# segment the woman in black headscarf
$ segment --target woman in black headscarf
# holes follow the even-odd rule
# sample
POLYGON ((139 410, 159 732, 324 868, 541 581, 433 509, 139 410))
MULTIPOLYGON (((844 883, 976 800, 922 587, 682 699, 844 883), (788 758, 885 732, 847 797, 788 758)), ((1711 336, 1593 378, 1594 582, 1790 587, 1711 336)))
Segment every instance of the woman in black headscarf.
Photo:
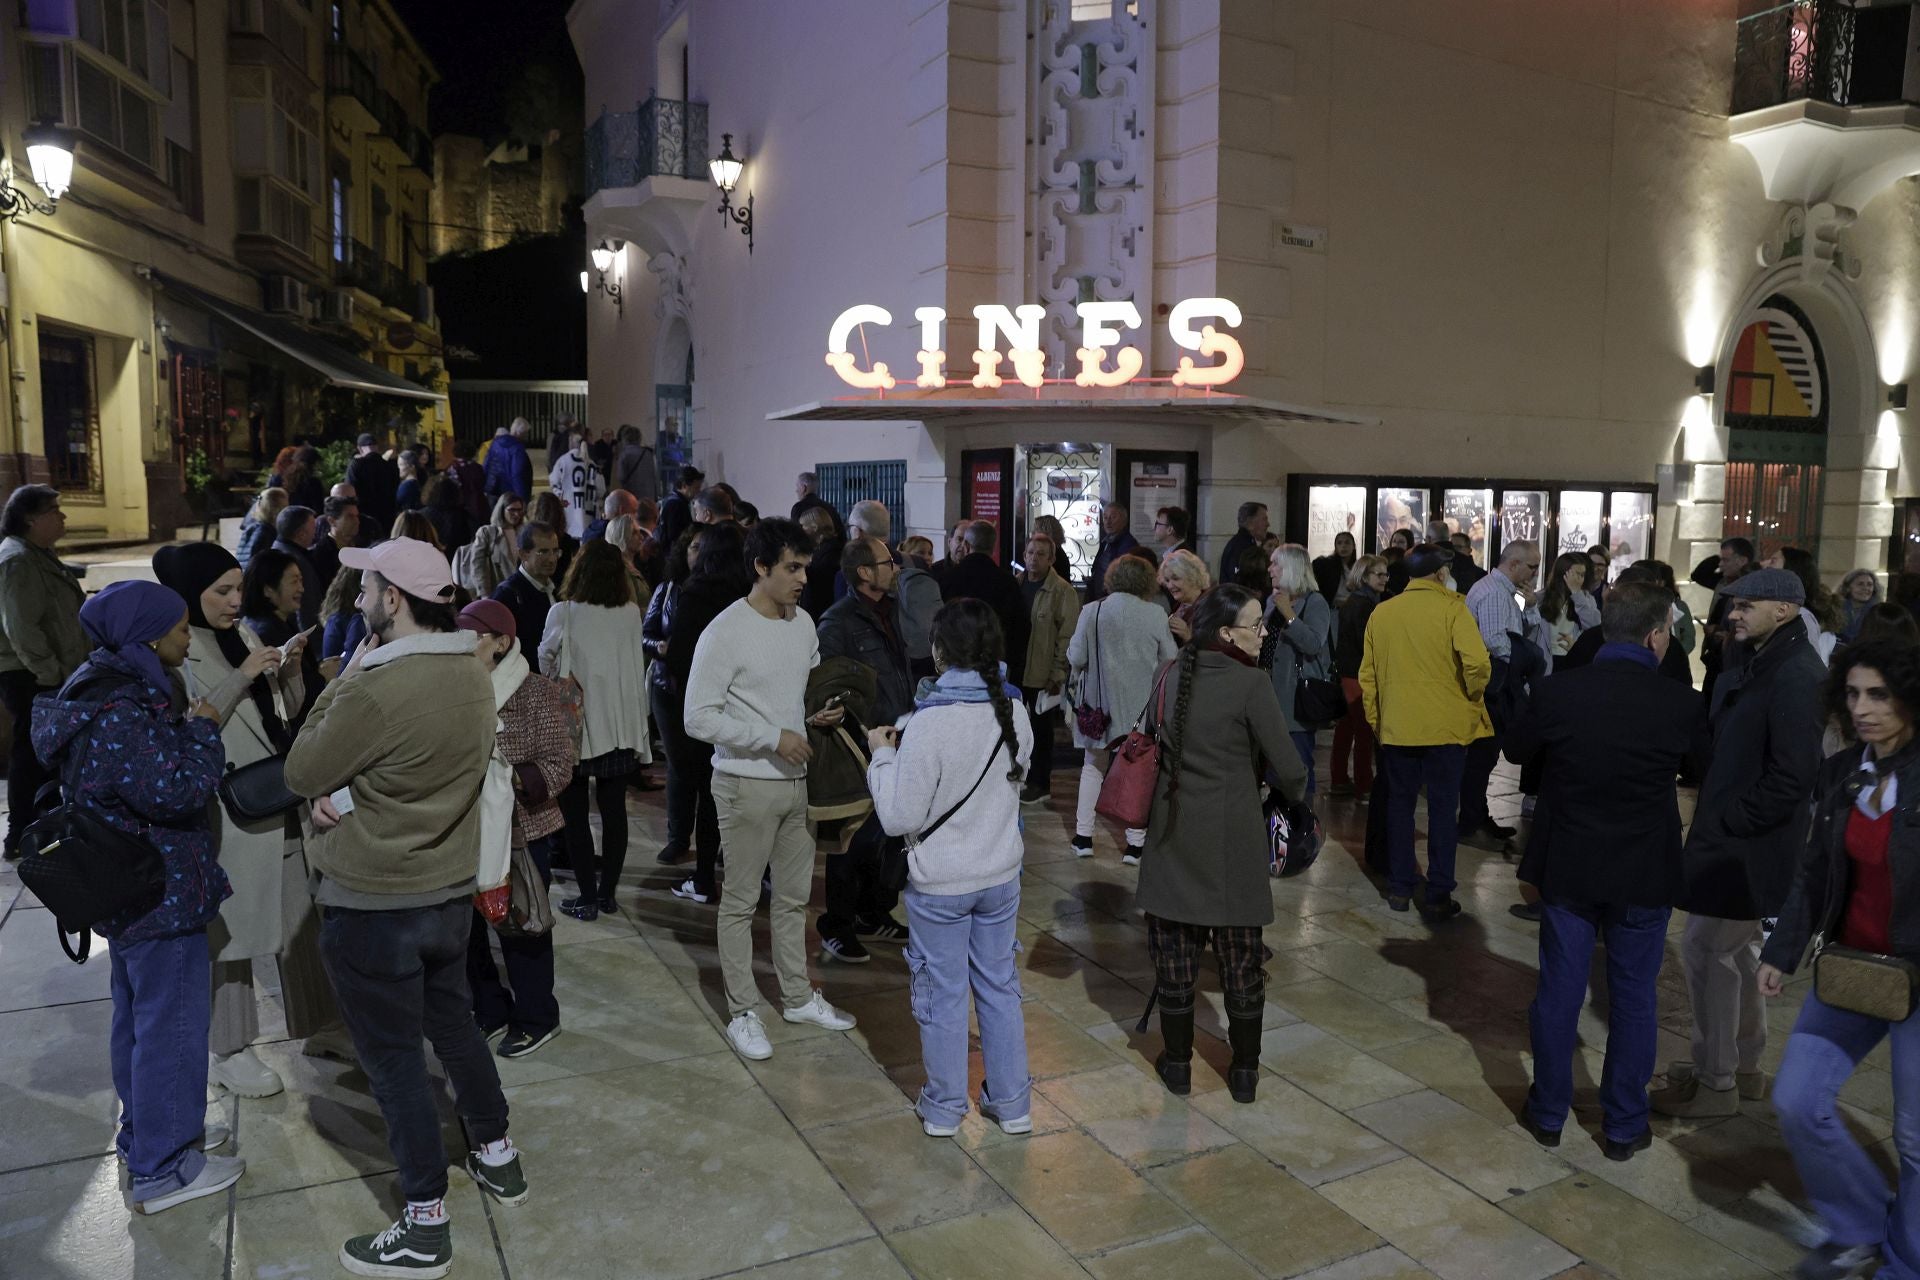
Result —
MULTIPOLYGON (((242 1097, 265 1097, 281 1091, 282 1081, 249 1047, 260 1031, 251 963, 259 957, 278 956, 289 1035, 310 1036, 339 1019, 317 951, 317 924, 308 892, 304 847, 310 816, 304 804, 282 815, 242 824, 220 805, 215 831, 220 860, 235 890, 208 931, 213 954, 212 1079, 242 1097)), ((207 699, 218 713, 228 765, 239 767, 286 753, 305 694, 301 640, 278 649, 241 624, 242 571, 236 559, 216 543, 185 543, 161 548, 152 558, 156 578, 187 600, 192 645, 183 671, 190 697, 207 699)))

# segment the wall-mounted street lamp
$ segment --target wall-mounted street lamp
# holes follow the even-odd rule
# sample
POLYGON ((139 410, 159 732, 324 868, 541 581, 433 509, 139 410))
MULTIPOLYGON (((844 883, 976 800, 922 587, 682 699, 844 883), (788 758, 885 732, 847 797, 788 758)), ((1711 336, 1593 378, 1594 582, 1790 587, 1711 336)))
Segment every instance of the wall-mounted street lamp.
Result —
POLYGON ((1714 396, 1716 387, 1716 370, 1714 365, 1704 365, 1697 367, 1694 371, 1694 386, 1697 394, 1708 397, 1714 396))
POLYGON ((1906 382, 1889 385, 1885 394, 1886 409, 1902 411, 1907 410, 1909 386, 1906 382))
POLYGON ((69 131, 56 126, 30 127, 25 134, 26 148, 32 180, 47 196, 46 202, 35 201, 24 189, 14 186, 9 176, 0 176, 0 219, 16 221, 29 210, 46 216, 54 213, 58 202, 70 188, 74 160, 72 135, 69 131))
POLYGON ((731 196, 744 170, 744 161, 732 153, 730 132, 723 135, 723 147, 720 155, 710 161, 710 176, 722 194, 719 211, 724 219, 738 225, 748 241, 750 255, 753 249, 753 195, 749 193, 743 206, 734 207, 731 196))
MULTIPOLYGON (((614 264, 616 257, 624 250, 624 241, 616 240, 611 243, 603 239, 590 253, 593 268, 598 276, 598 286, 615 303, 620 314, 624 314, 623 289, 618 279, 609 280, 608 275, 614 264)), ((581 279, 583 292, 591 292, 587 272, 582 270, 581 279)))

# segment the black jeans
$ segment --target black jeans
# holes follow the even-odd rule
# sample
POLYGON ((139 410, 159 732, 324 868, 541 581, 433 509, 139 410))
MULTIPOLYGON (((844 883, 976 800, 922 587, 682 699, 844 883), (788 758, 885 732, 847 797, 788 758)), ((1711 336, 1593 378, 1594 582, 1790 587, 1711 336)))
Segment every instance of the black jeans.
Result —
POLYGON ((669 849, 684 850, 691 848, 697 798, 689 788, 676 759, 685 752, 675 739, 685 739, 681 700, 664 689, 656 682, 650 680, 649 699, 652 715, 664 749, 666 773, 667 842, 669 849))
POLYGON ((869 815, 846 853, 828 855, 824 860, 824 910, 815 925, 821 937, 854 937, 858 919, 873 920, 890 917, 900 895, 884 885, 882 877, 882 843, 899 839, 885 836, 874 817, 869 815))
POLYGON ((1487 793, 1492 773, 1497 765, 1504 739, 1497 734, 1476 740, 1467 746, 1458 813, 1458 831, 1463 835, 1474 833, 1490 819, 1487 793))
POLYGON ((477 1148, 505 1137, 509 1113, 492 1056, 476 1022, 465 969, 474 908, 466 895, 436 906, 392 911, 369 911, 322 907, 320 952, 343 1018, 384 1119, 403 1194, 409 1202, 444 1199, 448 1186, 448 1165, 422 1040, 429 1040, 453 1090, 456 1111, 465 1125, 469 1146, 477 1148))
POLYGON ((628 828, 625 800, 632 774, 600 778, 576 777, 558 798, 565 824, 564 832, 569 858, 583 899, 590 901, 614 895, 627 856, 628 828), (588 784, 594 786, 594 801, 601 820, 601 853, 596 863, 588 814, 588 784))
MULTIPOLYGON (((473 997, 473 1015, 483 1030, 506 1025, 510 1032, 524 1032, 537 1038, 559 1026, 559 1008, 554 991, 555 976, 554 945, 551 932, 535 935, 501 932, 499 936, 509 986, 503 985, 491 953, 490 930, 485 918, 477 909, 473 911, 466 966, 473 997)), ((531 841, 528 848, 546 886, 551 884, 550 858, 552 835, 531 841)))
POLYGON ((0 700, 13 718, 14 728, 8 763, 7 796, 9 814, 4 849, 9 856, 17 850, 19 835, 32 820, 36 792, 54 776, 39 762, 30 739, 32 701, 38 693, 51 691, 38 686, 32 671, 0 672, 0 700))
POLYGON ((1026 785, 1050 792, 1052 779, 1055 731, 1061 712, 1058 706, 1043 714, 1035 710, 1038 699, 1045 693, 1044 689, 1023 687, 1022 693, 1030 713, 1033 741, 1030 765, 1025 781, 1026 785))

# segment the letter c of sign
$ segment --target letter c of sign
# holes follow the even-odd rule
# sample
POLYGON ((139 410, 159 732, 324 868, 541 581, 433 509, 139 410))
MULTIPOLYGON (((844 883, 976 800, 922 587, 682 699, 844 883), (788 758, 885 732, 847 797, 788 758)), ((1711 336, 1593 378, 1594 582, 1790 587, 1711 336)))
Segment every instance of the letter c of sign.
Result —
POLYGON ((855 328, 867 323, 883 327, 891 325, 893 316, 885 308, 872 304, 858 304, 843 311, 835 320, 830 330, 826 362, 848 385, 861 389, 892 389, 897 383, 884 362, 875 362, 871 370, 860 370, 855 356, 849 351, 848 344, 855 328))

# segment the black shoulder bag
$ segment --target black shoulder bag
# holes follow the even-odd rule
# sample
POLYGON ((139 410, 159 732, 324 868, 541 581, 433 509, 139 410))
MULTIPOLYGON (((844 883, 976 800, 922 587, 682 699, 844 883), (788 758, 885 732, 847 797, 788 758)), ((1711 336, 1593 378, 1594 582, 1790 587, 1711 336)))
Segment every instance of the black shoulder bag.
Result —
MULTIPOLYGON (((90 951, 92 926, 125 914, 147 912, 160 902, 165 890, 165 864, 161 853, 147 838, 120 830, 79 799, 78 767, 91 736, 91 725, 83 739, 69 744, 61 780, 42 787, 41 797, 61 796, 59 805, 49 808, 37 801, 38 817, 21 833, 20 879, 53 914, 63 950, 75 963, 84 963, 90 951), (69 941, 68 934, 78 934, 78 947, 69 941)), ((103 691, 103 697, 130 682, 114 677, 103 691)), ((74 690, 75 694, 101 687, 88 681, 74 690)))

